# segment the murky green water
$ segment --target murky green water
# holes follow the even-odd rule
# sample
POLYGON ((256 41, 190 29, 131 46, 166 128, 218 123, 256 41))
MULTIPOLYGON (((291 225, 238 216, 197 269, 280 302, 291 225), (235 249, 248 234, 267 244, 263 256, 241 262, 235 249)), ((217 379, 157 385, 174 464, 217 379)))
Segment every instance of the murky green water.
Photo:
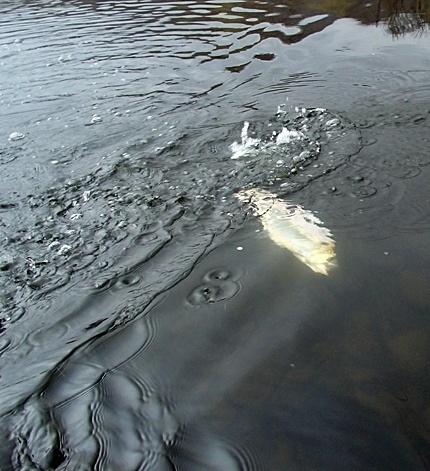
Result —
POLYGON ((0 392, 1 470, 345 470, 430 469, 429 312, 430 43, 427 2, 255 2, 9 1, 0 4, 0 218, 1 251, 0 392))

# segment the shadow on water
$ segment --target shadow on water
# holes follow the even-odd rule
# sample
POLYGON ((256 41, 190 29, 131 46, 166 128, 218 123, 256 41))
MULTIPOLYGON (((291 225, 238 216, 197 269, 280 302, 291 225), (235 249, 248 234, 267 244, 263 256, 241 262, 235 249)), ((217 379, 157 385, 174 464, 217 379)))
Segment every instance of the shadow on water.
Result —
POLYGON ((75 1, 3 2, 0 8, 2 111, 0 231, 4 246, 0 262, 1 289, 0 468, 6 470, 136 470, 429 469, 429 272, 427 251, 429 230, 429 79, 428 2, 207 2, 203 3, 75 1), (323 221, 334 237, 337 263, 326 277, 313 272, 289 252, 274 244, 262 214, 256 217, 236 194, 248 190, 282 198, 279 207, 302 207, 323 221))

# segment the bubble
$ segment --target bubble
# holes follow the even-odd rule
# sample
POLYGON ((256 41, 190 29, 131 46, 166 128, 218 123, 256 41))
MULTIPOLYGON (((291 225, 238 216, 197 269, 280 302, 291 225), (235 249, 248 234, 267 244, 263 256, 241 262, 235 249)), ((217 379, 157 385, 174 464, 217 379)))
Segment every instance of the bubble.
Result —
POLYGON ((103 121, 102 117, 100 115, 94 114, 91 120, 91 124, 95 124, 100 123, 103 121))
POLYGON ((25 138, 25 134, 18 132, 14 132, 10 134, 9 139, 11 141, 16 141, 21 140, 25 138))
POLYGON ((64 244, 60 247, 60 248, 57 253, 58 256, 64 255, 70 251, 72 247, 70 245, 64 244))

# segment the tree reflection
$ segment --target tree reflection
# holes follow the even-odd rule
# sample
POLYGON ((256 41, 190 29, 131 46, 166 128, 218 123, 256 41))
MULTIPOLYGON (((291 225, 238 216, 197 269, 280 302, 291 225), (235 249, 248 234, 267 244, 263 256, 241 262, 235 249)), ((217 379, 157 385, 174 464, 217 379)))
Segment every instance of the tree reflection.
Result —
POLYGON ((324 0, 313 5, 316 10, 321 11, 329 12, 335 15, 339 18, 350 17, 355 18, 366 24, 376 24, 383 23, 386 27, 387 32, 395 36, 400 36, 409 33, 417 32, 422 33, 428 30, 428 25, 430 21, 430 0, 379 0, 373 3, 348 0, 324 0))
POLYGON ((386 25, 389 32, 394 36, 400 36, 409 33, 417 32, 422 33, 427 31, 430 17, 430 2, 427 0, 379 0, 379 4, 381 5, 381 9, 388 18, 386 25))

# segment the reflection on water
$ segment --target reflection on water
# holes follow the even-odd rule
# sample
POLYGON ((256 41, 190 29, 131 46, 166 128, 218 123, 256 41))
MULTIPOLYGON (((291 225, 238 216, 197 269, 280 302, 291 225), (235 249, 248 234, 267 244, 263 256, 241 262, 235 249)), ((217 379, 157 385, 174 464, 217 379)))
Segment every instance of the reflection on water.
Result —
POLYGON ((306 210, 300 206, 293 205, 271 193, 261 190, 254 189, 240 192, 237 196, 240 200, 249 202, 256 210, 256 216, 260 217, 264 228, 272 240, 278 245, 290 251, 301 261, 315 272, 327 275, 330 269, 336 266, 334 248, 335 244, 330 230, 324 227, 322 222, 311 212, 306 210))
POLYGON ((388 20, 386 25, 389 32, 394 36, 398 36, 410 33, 422 34, 428 32, 430 17, 430 2, 426 1, 418 1, 410 0, 406 1, 392 0, 386 1, 380 0, 378 6, 379 14, 383 14, 388 20))
POLYGON ((250 2, 139 2, 8 0, 0 4, 0 111, 0 185, 1 284, 0 295, 0 469, 128 470, 429 469, 428 341, 429 271, 426 263, 429 227, 429 73, 428 2, 250 2), (249 212, 245 194, 258 209, 258 217, 249 212), (275 206, 266 207, 265 195, 276 195, 275 206))
POLYGON ((348 0, 323 0, 313 7, 334 14, 339 18, 348 17, 355 18, 366 24, 383 22, 386 27, 387 31, 395 36, 415 32, 426 32, 430 18, 430 2, 427 0, 422 1, 410 0, 377 0, 373 2, 359 2, 348 0))

